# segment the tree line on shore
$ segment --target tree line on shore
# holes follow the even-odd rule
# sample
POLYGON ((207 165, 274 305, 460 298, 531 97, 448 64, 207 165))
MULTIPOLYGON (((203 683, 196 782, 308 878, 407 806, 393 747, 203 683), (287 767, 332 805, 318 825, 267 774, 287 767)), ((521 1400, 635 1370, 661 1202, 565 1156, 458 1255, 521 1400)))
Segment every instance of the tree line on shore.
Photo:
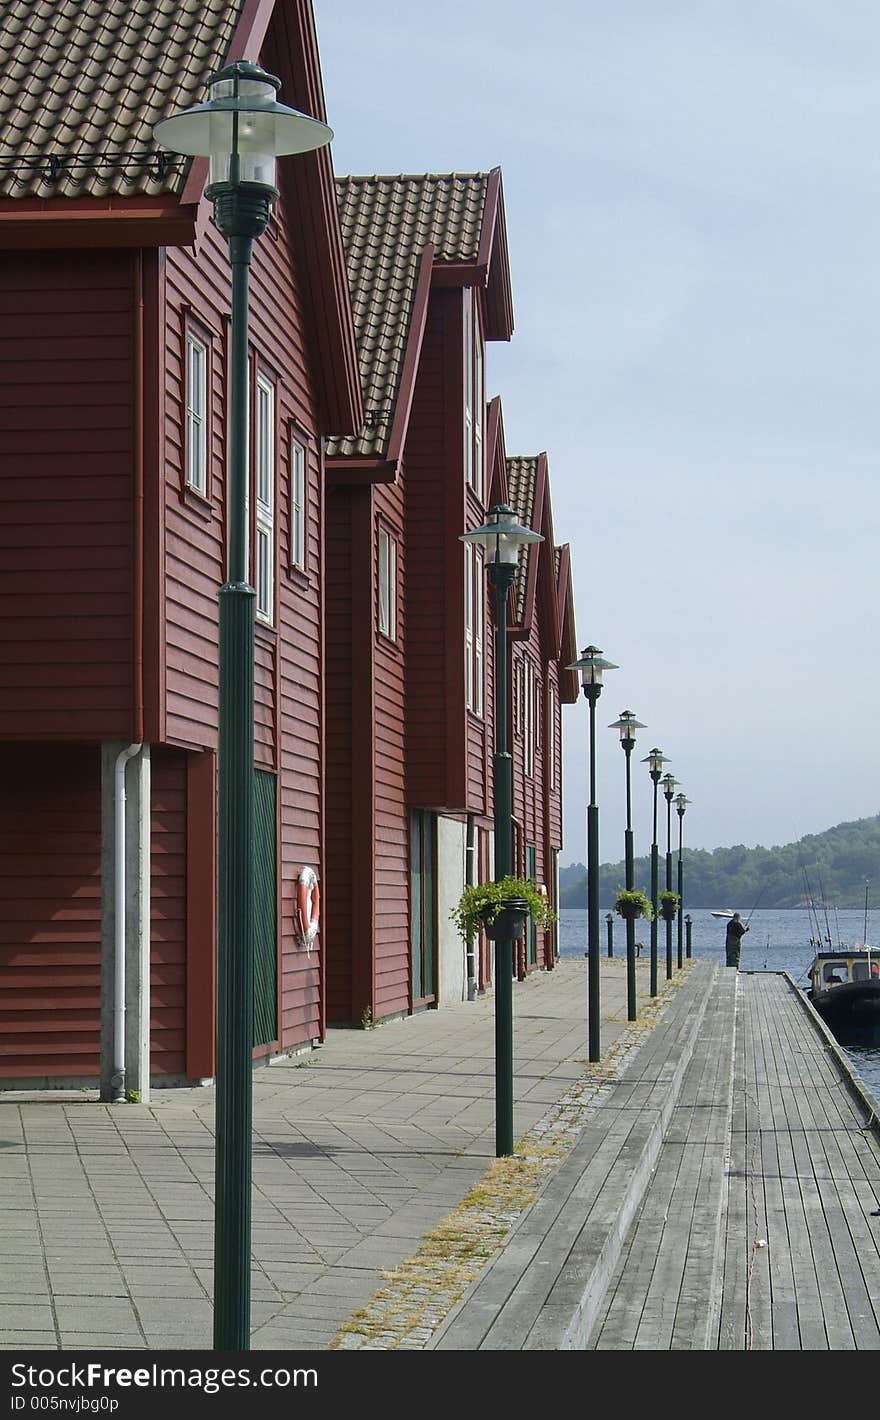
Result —
MULTIPOLYGON (((867 884, 869 905, 880 905, 880 815, 844 823, 783 846, 746 848, 742 844, 710 851, 684 848, 682 856, 685 907, 736 908, 747 913, 754 908, 798 908, 812 904, 848 908, 864 907, 867 884)), ((560 868, 560 907, 586 908, 586 867, 579 863, 560 868)), ((603 909, 612 906, 617 892, 625 884, 625 863, 600 864, 599 900, 603 909)), ((650 895, 650 855, 634 859, 635 886, 650 895)), ((662 847, 659 856, 659 889, 666 888, 666 853, 662 847)), ((677 848, 673 853, 673 889, 677 889, 677 848)))

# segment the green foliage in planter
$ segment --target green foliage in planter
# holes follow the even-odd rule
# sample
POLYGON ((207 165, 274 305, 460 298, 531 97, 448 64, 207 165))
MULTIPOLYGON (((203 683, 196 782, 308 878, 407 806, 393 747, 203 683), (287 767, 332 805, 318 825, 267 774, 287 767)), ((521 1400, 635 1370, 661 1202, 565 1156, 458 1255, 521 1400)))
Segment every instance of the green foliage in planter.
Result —
POLYGON ((549 899, 538 891, 534 880, 508 876, 501 880, 467 886, 455 908, 450 912, 450 917, 465 940, 473 937, 488 922, 492 922, 506 901, 517 898, 525 900, 528 905, 529 915, 538 927, 545 927, 556 920, 557 915, 550 906, 549 899))
POLYGON ((643 892, 637 890, 619 889, 615 899, 615 911, 624 918, 631 914, 635 917, 643 917, 649 920, 653 917, 653 908, 650 898, 643 892))
POLYGON ((679 894, 671 890, 664 890, 659 893, 659 903, 661 911, 665 908, 673 912, 677 911, 681 903, 681 898, 679 894))

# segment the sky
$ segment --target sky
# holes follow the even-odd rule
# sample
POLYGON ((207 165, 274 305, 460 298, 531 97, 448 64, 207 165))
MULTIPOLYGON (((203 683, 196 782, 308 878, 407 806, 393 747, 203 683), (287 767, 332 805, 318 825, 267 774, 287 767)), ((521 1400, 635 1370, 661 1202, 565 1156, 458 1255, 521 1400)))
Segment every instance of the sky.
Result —
MULTIPOLYGON (((643 723, 632 756, 632 818, 637 856, 650 851, 652 788, 644 756, 657 745, 687 798, 684 847, 777 845, 880 811, 877 728, 880 685, 878 633, 880 384, 880 5, 868 0, 679 0, 446 0, 440 7, 413 0, 314 0, 336 174, 502 170, 515 316, 513 340, 488 346, 487 394, 502 396, 507 454, 548 453, 555 540, 571 547, 577 646, 596 644, 614 664, 596 709, 600 860, 622 859, 626 818, 625 759, 612 723, 627 708, 643 723)), ((589 717, 584 697, 564 710, 564 864, 585 861, 589 717)), ((667 846, 662 798, 659 847, 667 846)))

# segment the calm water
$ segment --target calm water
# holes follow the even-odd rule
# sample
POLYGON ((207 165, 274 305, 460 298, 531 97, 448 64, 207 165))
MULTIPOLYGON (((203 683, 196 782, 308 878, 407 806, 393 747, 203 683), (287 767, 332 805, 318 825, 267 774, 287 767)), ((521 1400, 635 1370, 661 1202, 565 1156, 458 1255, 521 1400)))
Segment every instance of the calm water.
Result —
MULTIPOLYGON (((806 987, 808 969, 816 951, 811 944, 810 915, 806 909, 742 911, 743 920, 749 922, 750 932, 742 938, 741 970, 788 971, 799 986, 806 987)), ((688 909, 692 920, 692 956, 724 961, 726 920, 713 918, 707 908, 688 909)), ((584 956, 587 943, 587 909, 563 909, 560 914, 560 952, 562 956, 584 956)), ((863 944, 865 919, 863 910, 829 911, 827 924, 834 945, 863 944)), ((880 1098, 880 1047, 842 1047, 855 1069, 875 1096, 880 1098)), ((625 955, 625 926, 621 918, 614 916, 614 955, 625 955)), ((880 943, 880 918, 868 913, 868 940, 872 947, 880 943)), ((659 922, 659 953, 661 981, 665 980, 665 923, 659 922)), ((638 924, 638 938, 648 949, 650 941, 650 923, 638 924)), ((608 908, 600 912, 602 954, 607 952, 606 919, 608 908)), ((825 915, 820 911, 820 924, 824 937, 826 930, 825 915)), ((677 961, 677 924, 672 938, 677 961)))

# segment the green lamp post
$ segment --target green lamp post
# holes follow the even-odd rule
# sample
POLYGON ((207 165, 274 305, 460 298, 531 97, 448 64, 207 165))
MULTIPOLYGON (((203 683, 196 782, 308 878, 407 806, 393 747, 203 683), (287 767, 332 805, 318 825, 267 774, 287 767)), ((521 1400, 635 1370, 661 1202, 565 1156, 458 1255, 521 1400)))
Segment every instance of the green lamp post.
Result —
POLYGON ((683 821, 686 808, 690 802, 682 791, 675 798, 676 808, 679 820, 679 833, 677 875, 677 891, 679 899, 677 925, 677 965, 680 970, 683 965, 683 929, 684 925, 683 912, 683 821))
MULTIPOLYGON (((635 731, 646 727, 636 719, 634 712, 626 710, 608 727, 618 729, 626 764, 625 885, 627 890, 634 890, 634 859, 631 808, 631 757, 636 738, 635 731)), ((635 1020, 637 1016, 636 993, 636 966, 635 919, 631 914, 625 917, 626 927, 627 965, 627 1020, 635 1020)))
MULTIPOLYGON (((674 790, 677 782, 671 773, 667 773, 662 780, 664 797, 667 805, 667 839, 666 862, 666 892, 672 892, 672 861, 671 838, 671 808, 674 790)), ((666 925, 666 978, 671 980, 673 973, 672 922, 671 917, 664 914, 666 925)))
POLYGON ((690 914, 685 915, 686 943, 686 957, 690 960, 692 956, 692 918, 690 914))
MULTIPOLYGON (((496 610, 495 662, 495 691, 496 725, 493 764, 495 882, 512 874, 513 843, 512 826, 512 764, 507 741, 509 667, 508 662, 507 605, 509 591, 514 582, 521 548, 530 543, 543 541, 543 536, 519 524, 513 509, 505 504, 497 504, 488 511, 486 524, 460 535, 461 541, 486 548, 487 578, 495 590, 496 610)), ((496 1157, 513 1155, 513 961, 512 940, 508 938, 495 941, 495 1071, 496 1093, 496 1157)))
POLYGON ((664 764, 669 762, 659 749, 654 748, 642 762, 648 764, 653 787, 653 801, 651 867, 651 899, 653 911, 650 927, 650 995, 656 997, 658 990, 658 908, 659 876, 657 830, 658 824, 658 787, 664 764))
POLYGON ((591 644, 582 651, 580 659, 566 668, 581 671, 583 691, 589 705, 589 779, 590 797, 587 814, 588 971, 588 1048, 590 1061, 598 1061, 601 1057, 600 1026, 600 998, 599 851, 598 808, 596 801, 596 751, 595 720, 596 704, 602 689, 603 671, 618 668, 612 663, 603 659, 601 650, 591 644))
POLYGON ((213 203, 215 225, 228 242, 231 276, 229 465, 226 495, 229 533, 228 580, 219 592, 218 876, 219 880, 214 1272, 214 1350, 242 1351, 250 1348, 250 1274, 254 900, 252 871, 253 787, 254 588, 248 583, 248 276, 254 240, 265 231, 278 190, 275 185, 275 157, 316 149, 334 136, 325 124, 276 102, 279 80, 251 62, 239 61, 211 76, 209 101, 166 118, 153 128, 157 143, 173 152, 210 158, 209 184, 204 193, 213 203))

